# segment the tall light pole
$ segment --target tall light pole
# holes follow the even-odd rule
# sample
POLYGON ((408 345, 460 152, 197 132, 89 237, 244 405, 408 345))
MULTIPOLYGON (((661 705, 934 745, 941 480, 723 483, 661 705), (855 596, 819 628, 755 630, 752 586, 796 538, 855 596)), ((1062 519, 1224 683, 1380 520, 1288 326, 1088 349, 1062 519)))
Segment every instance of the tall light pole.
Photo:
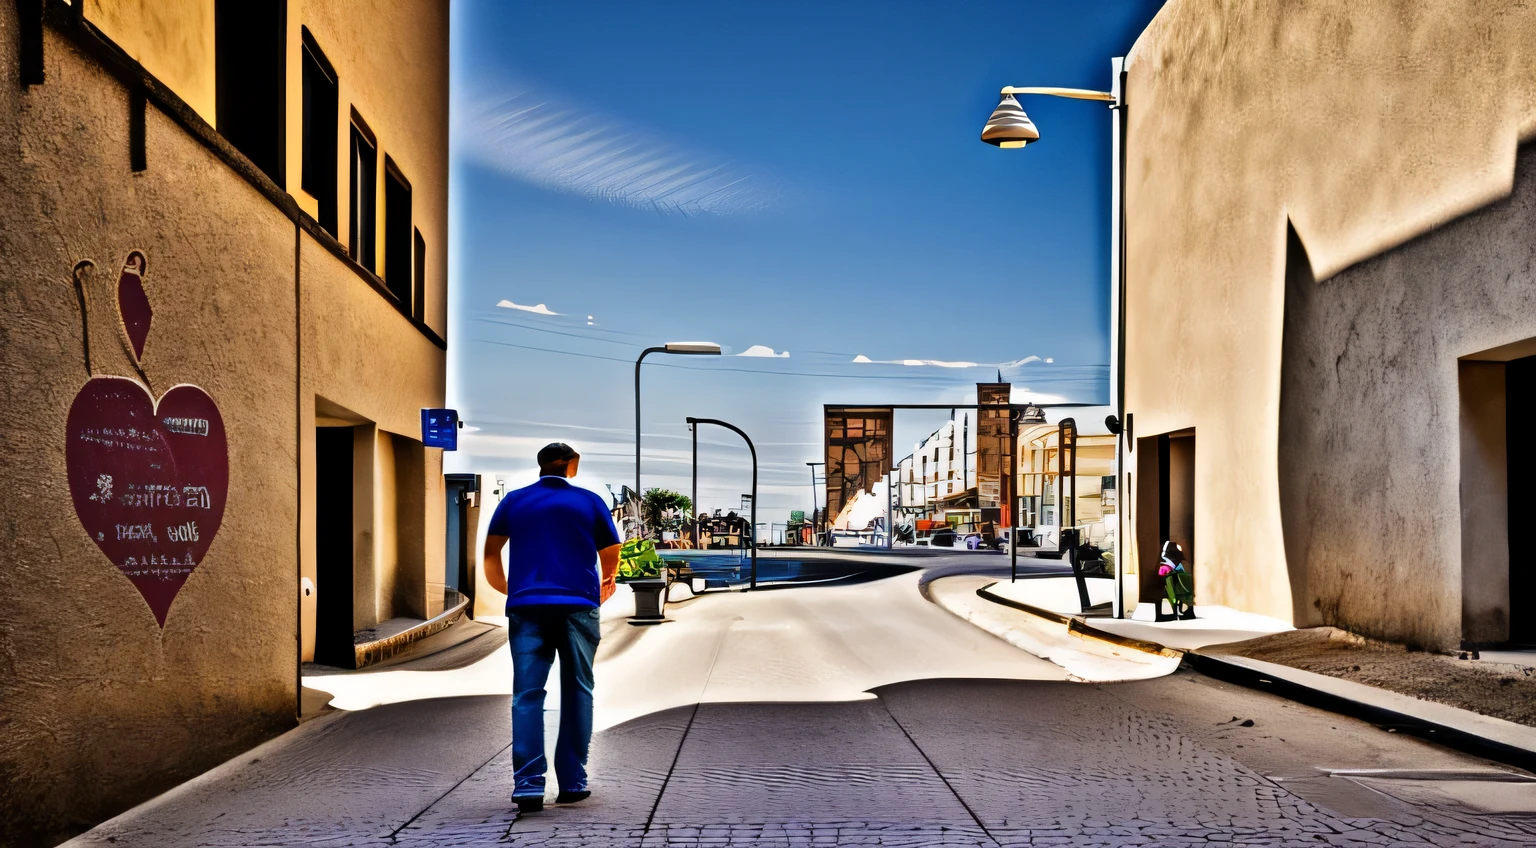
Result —
POLYGON ((689 425, 708 424, 720 426, 731 430, 741 436, 748 446, 752 460, 752 480, 751 503, 749 522, 749 537, 751 541, 750 589, 755 589, 757 582, 757 554, 756 517, 758 470, 758 463, 754 445, 745 432, 733 425, 718 419, 689 417, 685 419, 689 425))
MULTIPOLYGON (((681 355, 721 355, 721 346, 711 342, 669 342, 662 346, 648 348, 642 351, 635 363, 635 453, 636 459, 634 496, 638 499, 643 498, 641 487, 641 400, 640 387, 641 365, 646 357, 653 353, 661 353, 681 355)), ((639 513, 643 523, 643 511, 639 513)))
POLYGON ((825 466, 825 462, 807 462, 811 476, 812 493, 813 499, 812 523, 813 535, 816 545, 820 546, 820 524, 817 518, 819 511, 816 486, 815 467, 820 466, 825 466))
POLYGON ((1112 150, 1114 161, 1112 180, 1112 297, 1112 358, 1115 370, 1111 380, 1115 413, 1107 423, 1117 439, 1116 484, 1116 555, 1114 616, 1124 618, 1124 573, 1127 565, 1129 547, 1124 519, 1129 493, 1124 491, 1126 442, 1129 437, 1125 408, 1126 270, 1125 199, 1126 145, 1126 88, 1127 74, 1124 57, 1112 58, 1113 86, 1110 92, 1065 88, 1007 86, 1001 89, 999 103, 982 130, 981 140, 1002 148, 1023 148, 1040 140, 1039 130, 1024 112, 1014 95, 1044 95, 1103 102, 1112 110, 1112 150))

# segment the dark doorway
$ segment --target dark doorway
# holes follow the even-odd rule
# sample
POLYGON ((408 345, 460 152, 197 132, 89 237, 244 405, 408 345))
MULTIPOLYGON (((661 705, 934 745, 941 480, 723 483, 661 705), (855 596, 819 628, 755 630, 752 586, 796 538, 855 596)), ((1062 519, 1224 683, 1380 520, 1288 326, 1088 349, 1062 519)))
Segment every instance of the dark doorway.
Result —
MULTIPOLYGON (((1530 483, 1536 480, 1536 424, 1536 356, 1508 361, 1505 374, 1508 529, 1509 569, 1509 611, 1524 608, 1526 601, 1536 599, 1536 552, 1525 532, 1530 528, 1532 515, 1536 513, 1536 493, 1530 483)), ((1536 645, 1536 618, 1510 614, 1510 642, 1521 645, 1536 645)))
POLYGON ((445 474, 447 514, 446 533, 445 586, 457 591, 470 600, 467 609, 469 617, 473 618, 475 577, 474 570, 480 476, 473 474, 445 474))
POLYGON ((353 647, 354 489, 354 429, 350 427, 318 427, 316 433, 316 505, 315 510, 316 578, 315 661, 322 664, 351 668, 356 665, 353 647))
POLYGON ((1136 452, 1139 457, 1135 477, 1136 508, 1135 529, 1138 551, 1139 601, 1156 604, 1160 598, 1165 598, 1163 580, 1157 573, 1164 541, 1173 541, 1184 550, 1186 568, 1192 580, 1196 579, 1195 523, 1195 469, 1196 453, 1195 430, 1189 429, 1172 433, 1136 439, 1136 452))
POLYGON ((215 114, 218 132, 280 187, 284 186, 286 94, 286 3, 281 0, 217 0, 215 7, 215 114))

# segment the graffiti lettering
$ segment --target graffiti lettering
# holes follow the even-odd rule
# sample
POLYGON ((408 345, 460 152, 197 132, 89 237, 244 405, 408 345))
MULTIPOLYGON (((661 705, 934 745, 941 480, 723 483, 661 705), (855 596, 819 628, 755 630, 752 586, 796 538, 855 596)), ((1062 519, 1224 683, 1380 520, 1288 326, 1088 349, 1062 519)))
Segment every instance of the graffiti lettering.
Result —
POLYGON ((151 524, 116 524, 117 540, 143 540, 158 541, 151 524))
POLYGON ((196 522, 188 522, 178 527, 168 527, 166 532, 168 537, 171 541, 184 542, 194 542, 199 540, 198 532, 196 522))
POLYGON ((159 451, 158 442, 151 433, 133 428, 121 428, 101 427, 81 429, 77 437, 82 441, 98 444, 111 448, 154 453, 159 451))
POLYGON ((207 488, 203 486, 184 486, 182 490, 182 505, 191 508, 211 509, 211 499, 207 488))
POLYGON ((147 508, 182 506, 182 490, 174 486, 158 484, 128 484, 126 492, 119 497, 123 506, 147 508))
POLYGON ((111 475, 103 474, 98 475, 96 483, 98 491, 89 496, 89 500, 104 503, 111 500, 113 493, 113 479, 111 475))
POLYGON ((207 436, 209 432, 209 423, 207 419, 200 418, 168 417, 162 420, 166 429, 174 433, 207 436))

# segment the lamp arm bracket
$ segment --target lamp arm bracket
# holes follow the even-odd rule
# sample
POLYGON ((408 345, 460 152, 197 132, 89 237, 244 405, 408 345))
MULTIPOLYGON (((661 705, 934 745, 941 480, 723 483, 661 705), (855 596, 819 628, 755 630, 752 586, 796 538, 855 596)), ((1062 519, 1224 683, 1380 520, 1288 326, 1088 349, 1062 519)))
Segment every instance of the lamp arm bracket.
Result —
POLYGON ((1112 93, 1094 90, 1052 87, 1026 87, 1004 86, 1000 93, 1004 95, 1016 95, 1021 94, 1054 96, 1068 98, 1114 103, 1116 98, 1112 93))

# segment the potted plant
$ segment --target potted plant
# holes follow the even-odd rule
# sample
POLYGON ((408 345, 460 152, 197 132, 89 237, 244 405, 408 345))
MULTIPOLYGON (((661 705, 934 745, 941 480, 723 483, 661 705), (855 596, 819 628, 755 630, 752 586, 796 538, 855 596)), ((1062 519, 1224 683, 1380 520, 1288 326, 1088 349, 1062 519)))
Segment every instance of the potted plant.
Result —
POLYGON ((663 571, 663 562, 650 539, 636 538, 624 543, 620 551, 617 581, 629 584, 634 594, 636 607, 632 623, 655 623, 665 619, 662 607, 666 581, 663 571))

